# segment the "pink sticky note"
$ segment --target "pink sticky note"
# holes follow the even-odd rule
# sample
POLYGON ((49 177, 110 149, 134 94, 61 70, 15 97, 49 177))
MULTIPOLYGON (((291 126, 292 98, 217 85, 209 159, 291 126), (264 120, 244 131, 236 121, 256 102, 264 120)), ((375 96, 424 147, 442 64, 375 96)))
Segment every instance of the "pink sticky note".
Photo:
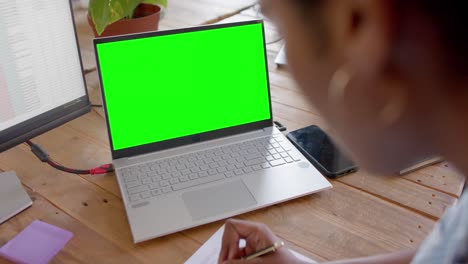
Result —
POLYGON ((27 227, 0 249, 0 255, 16 263, 33 264, 46 264, 62 249, 73 236, 74 235, 70 232, 49 224, 36 220, 27 227))

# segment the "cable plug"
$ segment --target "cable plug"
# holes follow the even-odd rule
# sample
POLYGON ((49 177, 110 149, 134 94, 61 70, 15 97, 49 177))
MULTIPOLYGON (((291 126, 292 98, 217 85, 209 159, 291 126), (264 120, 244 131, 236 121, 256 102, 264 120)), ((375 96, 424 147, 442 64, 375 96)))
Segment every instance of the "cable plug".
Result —
POLYGON ((91 169, 90 172, 91 175, 97 175, 109 173, 114 171, 113 165, 111 164, 107 164, 91 169))
POLYGON ((279 122, 277 121, 272 122, 274 123, 277 128, 280 132, 283 132, 287 130, 287 128, 279 122))
POLYGON ((48 153, 44 150, 42 146, 38 144, 30 144, 31 150, 35 155, 37 157, 43 162, 45 162, 49 161, 50 157, 48 153))

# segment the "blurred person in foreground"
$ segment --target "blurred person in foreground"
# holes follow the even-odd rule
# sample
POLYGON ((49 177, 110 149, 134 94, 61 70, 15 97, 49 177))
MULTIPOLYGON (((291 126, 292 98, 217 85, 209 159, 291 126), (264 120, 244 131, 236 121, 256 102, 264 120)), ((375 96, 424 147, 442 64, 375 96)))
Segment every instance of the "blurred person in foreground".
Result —
MULTIPOLYGON (((407 0, 262 0, 262 10, 278 27, 286 40, 288 61, 292 74, 307 96, 337 133, 336 140, 342 144, 362 167, 380 174, 392 174, 422 157, 442 156, 453 163, 464 175, 468 175, 468 62, 468 5, 463 1, 407 0)), ((456 206, 448 210, 418 249, 356 259, 337 261, 331 263, 425 263, 468 263, 468 195, 465 191, 456 206)), ((273 254, 248 261, 240 259, 279 240, 268 227, 263 224, 229 219, 226 223, 219 263, 302 263, 284 248, 273 254), (240 239, 246 239, 247 247, 240 250, 238 243, 240 239)))

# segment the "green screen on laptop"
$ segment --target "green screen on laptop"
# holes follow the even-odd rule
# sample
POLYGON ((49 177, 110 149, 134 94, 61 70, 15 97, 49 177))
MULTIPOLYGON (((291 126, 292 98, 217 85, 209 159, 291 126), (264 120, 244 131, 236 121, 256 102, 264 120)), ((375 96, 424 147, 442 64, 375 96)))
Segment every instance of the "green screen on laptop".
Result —
POLYGON ((270 119, 271 115, 268 91, 268 83, 262 23, 228 27, 127 40, 96 44, 103 89, 105 97, 108 122, 114 151, 236 126, 270 119))

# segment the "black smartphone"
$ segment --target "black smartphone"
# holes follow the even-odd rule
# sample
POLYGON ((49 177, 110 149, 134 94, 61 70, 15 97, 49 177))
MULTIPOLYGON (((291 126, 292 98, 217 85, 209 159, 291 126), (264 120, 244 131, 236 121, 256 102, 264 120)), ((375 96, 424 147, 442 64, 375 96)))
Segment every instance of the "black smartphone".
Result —
POLYGON ((318 170, 324 175, 331 178, 335 178, 356 171, 358 168, 356 164, 346 155, 341 151, 324 131, 317 126, 313 125, 290 132, 287 137, 318 170))

